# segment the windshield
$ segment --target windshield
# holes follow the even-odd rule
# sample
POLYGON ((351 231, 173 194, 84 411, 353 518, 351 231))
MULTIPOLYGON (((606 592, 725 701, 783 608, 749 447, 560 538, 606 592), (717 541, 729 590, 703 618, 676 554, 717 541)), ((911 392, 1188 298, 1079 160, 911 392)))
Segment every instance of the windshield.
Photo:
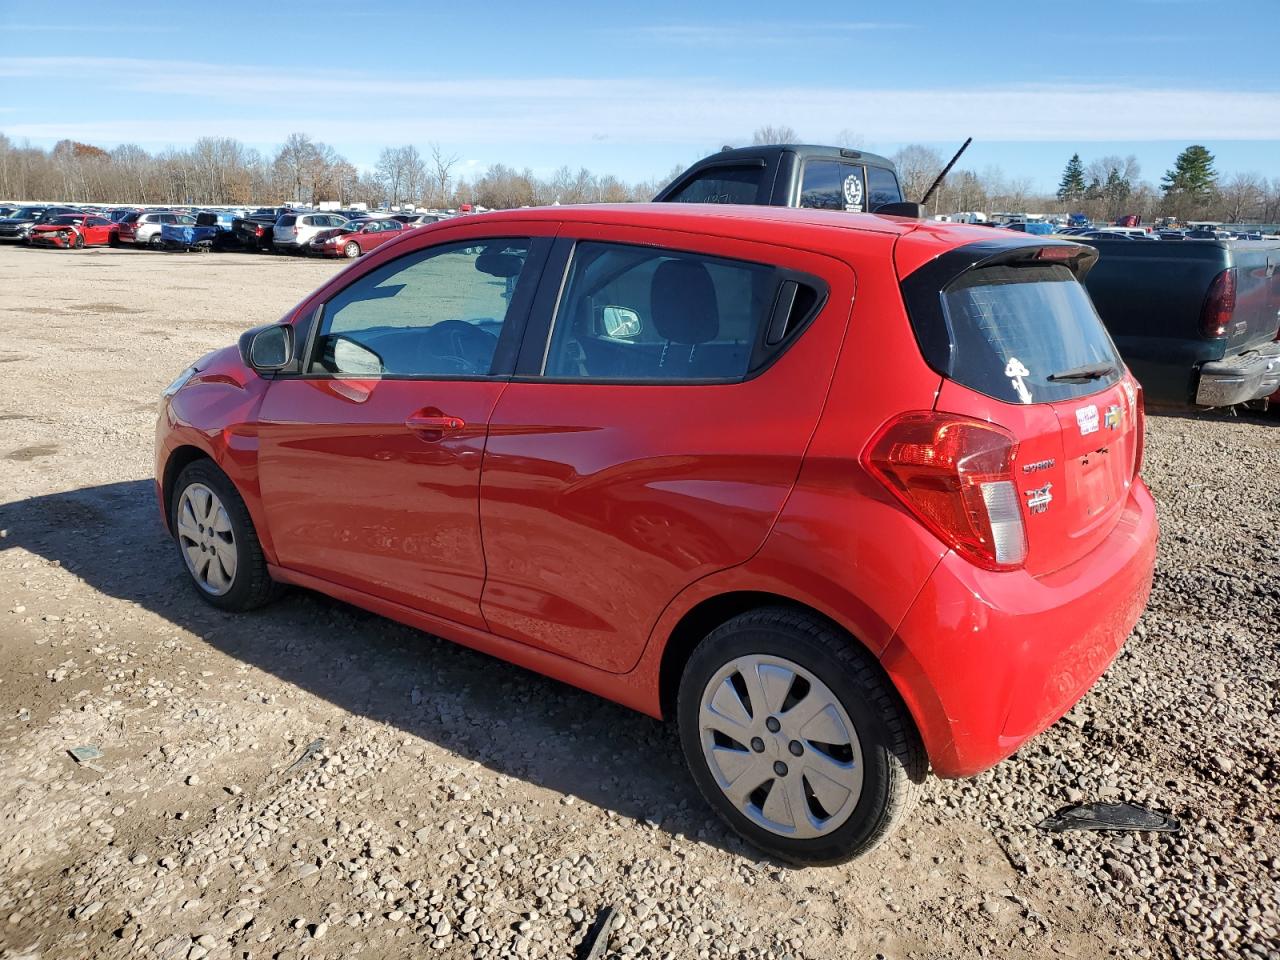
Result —
POLYGON ((60 215, 46 222, 55 225, 72 225, 80 223, 84 219, 83 215, 60 215))
POLYGON ((34 207, 22 207, 11 214, 11 217, 17 219, 26 219, 39 218, 44 212, 44 208, 34 207))

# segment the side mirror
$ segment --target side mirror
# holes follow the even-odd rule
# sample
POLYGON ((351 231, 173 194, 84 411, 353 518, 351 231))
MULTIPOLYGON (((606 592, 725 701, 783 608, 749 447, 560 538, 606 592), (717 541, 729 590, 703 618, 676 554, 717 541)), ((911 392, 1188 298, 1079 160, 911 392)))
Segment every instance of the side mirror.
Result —
POLYGON ((642 326, 639 314, 630 308, 610 305, 603 308, 601 318, 603 327, 607 336, 617 339, 627 339, 637 336, 641 332, 642 326))
POLYGON ((249 343, 248 358, 250 365, 260 372, 269 372, 282 370, 290 365, 293 359, 294 337, 292 325, 282 324, 270 326, 255 333, 249 343))

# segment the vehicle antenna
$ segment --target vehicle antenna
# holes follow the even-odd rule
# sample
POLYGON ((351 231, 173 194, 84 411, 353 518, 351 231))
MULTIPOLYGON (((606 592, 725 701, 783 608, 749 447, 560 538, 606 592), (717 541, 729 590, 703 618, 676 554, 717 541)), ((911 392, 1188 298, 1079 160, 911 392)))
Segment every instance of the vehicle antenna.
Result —
POLYGON ((921 206, 926 206, 929 200, 960 157, 971 143, 973 138, 969 136, 952 158, 942 170, 938 176, 919 202, 921 206))

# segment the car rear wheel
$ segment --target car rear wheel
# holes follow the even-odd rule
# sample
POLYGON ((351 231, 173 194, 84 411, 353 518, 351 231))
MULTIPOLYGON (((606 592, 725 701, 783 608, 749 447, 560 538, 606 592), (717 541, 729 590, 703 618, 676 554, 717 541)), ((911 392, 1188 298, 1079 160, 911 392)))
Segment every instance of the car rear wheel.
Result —
POLYGON ((354 259, 359 257, 361 253, 359 245, 353 241, 349 241, 344 247, 344 255, 348 258, 354 259))
POLYGON ((85 243, 84 239, 82 235, 76 234, 72 240, 70 246, 75 249, 80 249, 84 247, 85 243))
POLYGON ((112 231, 109 235, 109 246, 113 248, 118 248, 122 246, 118 231, 112 231))
POLYGON ((161 249, 163 246, 162 238, 158 234, 151 237, 148 242, 148 246, 152 249, 161 249))
POLYGON ((806 864, 836 864, 865 852, 886 837, 913 805, 916 788, 928 765, 915 730, 896 692, 867 652, 839 629, 817 616, 779 606, 746 612, 717 628, 698 645, 685 668, 678 693, 677 717, 683 752, 699 790, 719 815, 752 844, 785 861, 806 864))
POLYGON ((280 588, 269 576, 259 540, 244 502, 230 480, 211 460, 199 460, 185 467, 174 486, 170 511, 171 528, 192 583, 200 597, 215 607, 238 611, 254 609, 276 598, 280 588))

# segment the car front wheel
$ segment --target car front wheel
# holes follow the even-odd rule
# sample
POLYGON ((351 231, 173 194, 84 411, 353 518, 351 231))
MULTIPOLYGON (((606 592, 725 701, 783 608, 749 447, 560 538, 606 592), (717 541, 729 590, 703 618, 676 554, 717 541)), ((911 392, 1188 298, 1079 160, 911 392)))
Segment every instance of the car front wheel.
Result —
POLYGON ((816 616, 782 606, 747 611, 716 629, 698 645, 685 668, 678 693, 677 714, 682 750, 700 791, 719 815, 752 844, 784 861, 805 864, 835 864, 861 854, 879 843, 908 812, 927 765, 919 739, 902 703, 870 654, 835 626, 816 616))
POLYGON ((170 523, 182 559, 197 593, 207 602, 222 609, 244 611, 264 605, 278 594, 279 586, 270 578, 257 534, 245 504, 229 478, 211 460, 199 460, 184 468, 173 488, 170 523))
POLYGON ((351 241, 344 246, 344 254, 347 258, 354 259, 359 257, 361 253, 359 245, 355 242, 351 241))

